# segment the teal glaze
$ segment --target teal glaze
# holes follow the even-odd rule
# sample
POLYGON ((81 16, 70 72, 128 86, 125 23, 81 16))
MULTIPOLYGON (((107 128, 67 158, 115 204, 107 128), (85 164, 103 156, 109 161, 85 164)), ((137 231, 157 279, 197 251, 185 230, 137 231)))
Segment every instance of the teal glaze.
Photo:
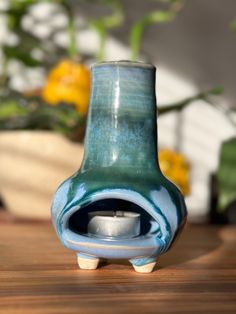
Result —
POLYGON ((92 85, 85 141, 85 152, 81 167, 75 174, 61 184, 55 195, 52 206, 52 219, 59 238, 64 245, 82 255, 106 258, 123 258, 128 259, 135 265, 144 265, 151 262, 168 249, 181 229, 186 219, 186 208, 182 195, 175 185, 165 178, 161 172, 158 164, 155 83, 155 67, 148 64, 121 61, 96 64, 92 69, 92 85), (111 205, 116 207, 123 206, 141 212, 144 226, 142 234, 136 238, 115 240, 89 236, 86 232, 86 218, 81 214, 87 210, 110 209, 111 205))

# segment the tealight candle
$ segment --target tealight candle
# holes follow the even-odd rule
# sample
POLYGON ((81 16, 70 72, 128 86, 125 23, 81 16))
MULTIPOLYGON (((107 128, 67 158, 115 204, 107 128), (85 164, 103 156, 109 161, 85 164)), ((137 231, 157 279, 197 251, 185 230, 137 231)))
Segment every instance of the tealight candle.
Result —
POLYGON ((89 218, 88 229, 88 233, 98 237, 120 238, 131 238, 140 235, 140 214, 135 212, 121 211, 95 211, 88 213, 89 218))

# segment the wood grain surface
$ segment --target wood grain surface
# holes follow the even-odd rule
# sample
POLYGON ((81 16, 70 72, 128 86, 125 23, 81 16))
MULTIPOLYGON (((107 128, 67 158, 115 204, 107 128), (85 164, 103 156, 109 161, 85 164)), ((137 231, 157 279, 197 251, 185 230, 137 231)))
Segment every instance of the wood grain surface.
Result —
POLYGON ((130 264, 126 262, 115 261, 104 264, 98 269, 93 271, 81 270, 77 268, 75 254, 61 246, 50 223, 26 222, 0 218, 0 313, 8 314, 47 313, 60 314, 81 313, 85 314, 100 313, 213 313, 236 313, 236 228, 229 227, 187 226, 176 244, 171 251, 160 258, 156 270, 150 274, 143 274, 135 273, 130 264))

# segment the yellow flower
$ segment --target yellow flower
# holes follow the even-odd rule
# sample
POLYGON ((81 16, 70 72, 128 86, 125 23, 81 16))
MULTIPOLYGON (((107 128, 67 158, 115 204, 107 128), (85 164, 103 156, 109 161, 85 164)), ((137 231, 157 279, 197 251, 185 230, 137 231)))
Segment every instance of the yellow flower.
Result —
POLYGON ((181 154, 168 149, 163 149, 159 151, 159 161, 161 170, 165 176, 175 183, 180 189, 185 196, 189 194, 190 192, 190 166, 184 155, 181 154))
POLYGON ((90 90, 90 72, 88 68, 83 64, 79 64, 70 60, 64 60, 58 64, 50 71, 45 85, 42 91, 42 97, 48 104, 52 105, 56 105, 61 102, 64 102, 75 106, 78 111, 82 114, 86 114, 88 105, 90 90))

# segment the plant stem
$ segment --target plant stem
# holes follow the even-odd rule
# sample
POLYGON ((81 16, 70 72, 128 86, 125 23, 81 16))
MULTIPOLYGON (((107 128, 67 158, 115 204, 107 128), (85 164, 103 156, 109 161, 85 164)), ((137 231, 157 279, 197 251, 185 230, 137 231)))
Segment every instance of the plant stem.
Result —
POLYGON ((108 32, 109 29, 114 28, 120 26, 123 21, 124 17, 123 9, 119 1, 115 0, 111 1, 111 0, 107 1, 103 1, 108 4, 112 7, 113 13, 112 15, 103 17, 99 19, 90 21, 90 24, 95 30, 98 34, 99 38, 99 47, 98 51, 96 55, 96 61, 101 61, 104 59, 105 49, 105 45, 108 32))
POLYGON ((101 24, 101 27, 99 28, 97 28, 97 30, 99 37, 99 47, 98 51, 96 55, 96 61, 101 62, 99 61, 103 61, 105 53, 105 44, 107 36, 107 31, 101 24))
POLYGON ((131 56, 131 60, 136 62, 139 57, 140 53, 141 42, 145 31, 148 26, 152 24, 158 24, 171 22, 176 16, 179 11, 182 7, 182 1, 180 0, 181 1, 175 0, 177 1, 168 1, 166 2, 170 5, 169 9, 165 10, 156 10, 149 13, 143 17, 139 20, 135 22, 131 28, 130 37, 129 42, 130 40, 131 56))
POLYGON ((69 41, 67 49, 67 52, 70 58, 72 58, 72 59, 78 56, 79 53, 77 44, 76 39, 76 30, 73 12, 72 11, 70 7, 66 2, 67 1, 62 1, 61 3, 65 10, 68 18, 67 32, 68 32, 69 41))
POLYGON ((136 61, 139 57, 141 42, 142 37, 146 26, 143 22, 143 20, 136 22, 133 26, 131 30, 130 39, 131 55, 131 59, 132 61, 136 61))
POLYGON ((3 61, 2 59, 3 63, 2 61, 3 64, 2 69, 2 73, 0 77, 0 88, 5 88, 6 86, 7 81, 8 79, 8 75, 7 71, 8 63, 9 60, 8 60, 7 56, 4 56, 3 54, 3 61))
POLYGON ((228 110, 222 105, 213 103, 209 98, 209 96, 214 95, 219 95, 223 93, 223 89, 221 87, 217 87, 207 91, 201 92, 192 97, 189 97, 181 101, 159 108, 158 112, 159 116, 162 115, 169 113, 173 111, 178 112, 180 112, 194 101, 198 100, 202 100, 209 104, 211 106, 222 112, 234 128, 236 128, 236 124, 235 120, 231 117, 231 114, 232 110, 228 110))
POLYGON ((74 20, 72 17, 70 17, 68 23, 68 28, 69 40, 68 51, 68 55, 72 58, 76 58, 74 57, 78 56, 78 52, 76 38, 76 32, 74 20))
POLYGON ((205 101, 210 105, 215 108, 216 108, 225 115, 225 116, 234 128, 236 129, 236 122, 231 116, 231 114, 232 110, 226 109, 223 105, 219 104, 212 103, 208 98, 205 98, 205 101))

